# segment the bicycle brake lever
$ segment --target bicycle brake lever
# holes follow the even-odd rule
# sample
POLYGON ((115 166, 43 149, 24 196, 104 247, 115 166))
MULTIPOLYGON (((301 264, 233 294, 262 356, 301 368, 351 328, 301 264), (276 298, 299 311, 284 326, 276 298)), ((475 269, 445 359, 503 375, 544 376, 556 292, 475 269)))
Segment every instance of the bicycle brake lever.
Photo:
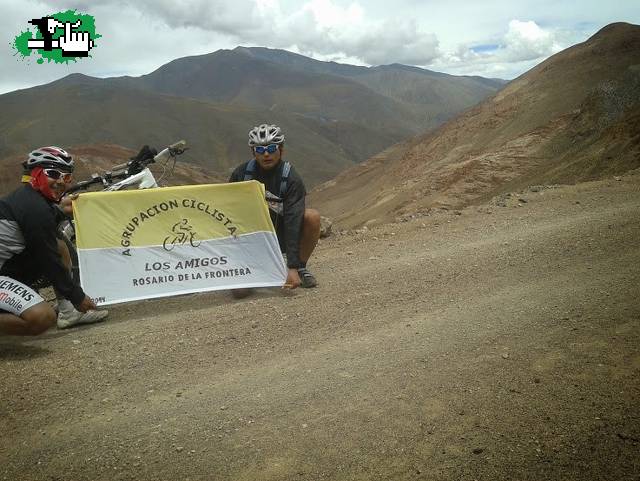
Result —
POLYGON ((181 140, 173 144, 168 147, 169 151, 172 156, 175 156, 183 154, 186 150, 188 150, 187 144, 185 140, 181 140))

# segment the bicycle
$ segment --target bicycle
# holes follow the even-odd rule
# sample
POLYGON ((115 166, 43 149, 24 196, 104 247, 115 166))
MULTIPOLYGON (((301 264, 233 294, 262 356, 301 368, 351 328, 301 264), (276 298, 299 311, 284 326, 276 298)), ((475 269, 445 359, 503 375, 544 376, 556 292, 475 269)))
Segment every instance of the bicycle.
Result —
MULTIPOLYGON (((114 166, 112 170, 101 174, 93 173, 91 180, 80 181, 67 190, 67 195, 88 190, 93 186, 99 184, 103 187, 102 191, 116 191, 134 187, 145 189, 158 187, 158 183, 148 166, 154 163, 165 162, 165 168, 160 180, 165 177, 168 163, 173 160, 172 171, 175 166, 176 158, 187 150, 186 141, 182 140, 167 147, 155 155, 153 151, 146 146, 142 149, 138 155, 125 163, 114 166)), ((73 280, 79 283, 79 272, 77 250, 76 251, 75 227, 73 219, 68 218, 58 224, 58 230, 69 251, 71 258, 73 280)))

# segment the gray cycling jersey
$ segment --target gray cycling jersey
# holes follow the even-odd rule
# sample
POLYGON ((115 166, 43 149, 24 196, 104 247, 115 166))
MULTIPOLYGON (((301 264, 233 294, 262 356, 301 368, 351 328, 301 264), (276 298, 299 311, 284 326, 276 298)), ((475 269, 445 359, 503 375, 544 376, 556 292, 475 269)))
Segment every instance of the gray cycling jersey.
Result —
POLYGON ((19 226, 17 222, 0 218, 0 246, 3 246, 0 250, 0 268, 9 259, 23 251, 25 247, 25 241, 19 226))

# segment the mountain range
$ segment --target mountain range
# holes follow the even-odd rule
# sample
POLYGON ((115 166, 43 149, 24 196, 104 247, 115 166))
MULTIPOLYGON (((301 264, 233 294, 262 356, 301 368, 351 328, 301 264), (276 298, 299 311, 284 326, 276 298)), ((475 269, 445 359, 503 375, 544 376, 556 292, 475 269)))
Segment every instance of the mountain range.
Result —
POLYGON ((239 47, 202 56, 178 59, 143 77, 102 79, 73 75, 47 85, 0 96, 0 146, 1 158, 0 189, 8 190, 19 170, 15 164, 32 146, 56 143, 80 148, 83 169, 94 169, 93 154, 100 153, 96 167, 107 168, 146 143, 159 147, 184 137, 192 144, 176 182, 223 181, 231 168, 250 154, 245 143, 247 127, 266 120, 283 125, 287 136, 287 153, 310 185, 327 180, 312 191, 308 201, 344 227, 374 224, 428 213, 434 208, 457 209, 538 184, 574 183, 618 174, 640 167, 640 26, 617 22, 602 29, 588 40, 558 53, 505 86, 501 80, 450 76, 399 65, 366 68, 312 60, 302 56, 278 50, 239 47), (481 102, 465 110, 460 103, 453 109, 454 98, 461 99, 466 88, 480 96, 466 99, 469 104, 484 96, 481 102), (444 124, 430 130, 430 120, 449 118, 444 124), (439 98, 439 111, 428 106, 439 98), (463 109, 456 117, 454 109, 463 109))
POLYGON ((37 146, 56 144, 72 149, 76 145, 112 144, 134 149, 144 144, 162 146, 183 138, 191 145, 187 161, 225 177, 234 166, 248 158, 247 131, 254 125, 265 122, 281 124, 287 136, 287 157, 292 160, 310 186, 329 179, 345 169, 368 158, 395 143, 433 127, 500 89, 504 81, 474 77, 457 77, 399 65, 367 68, 318 61, 280 50, 240 47, 204 55, 177 59, 142 77, 94 78, 76 73, 46 85, 0 95, 0 158, 27 152, 37 146))

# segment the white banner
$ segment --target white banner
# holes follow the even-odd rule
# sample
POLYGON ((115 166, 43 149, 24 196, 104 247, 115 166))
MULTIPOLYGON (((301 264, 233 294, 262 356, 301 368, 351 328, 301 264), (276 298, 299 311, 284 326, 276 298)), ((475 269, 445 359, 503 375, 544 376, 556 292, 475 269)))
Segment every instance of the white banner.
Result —
POLYGON ((152 189, 135 191, 91 193, 83 194, 73 203, 76 221, 81 284, 86 293, 100 305, 197 292, 236 288, 280 286, 285 282, 287 271, 268 212, 262 185, 254 181, 241 183, 152 189))

